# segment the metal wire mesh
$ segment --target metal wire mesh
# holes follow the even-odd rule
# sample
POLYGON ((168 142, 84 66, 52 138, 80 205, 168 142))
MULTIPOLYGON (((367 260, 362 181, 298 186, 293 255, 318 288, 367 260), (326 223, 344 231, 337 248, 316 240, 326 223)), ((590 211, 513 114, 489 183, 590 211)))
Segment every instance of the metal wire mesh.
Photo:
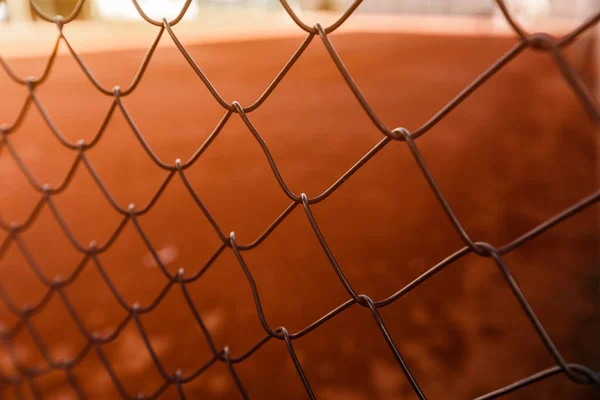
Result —
POLYGON ((42 398, 35 380, 55 370, 63 371, 70 385, 79 398, 86 398, 73 371, 91 350, 95 351, 122 398, 158 399, 170 386, 175 386, 180 398, 186 398, 185 386, 218 362, 225 363, 242 398, 249 398, 234 366, 244 361, 271 339, 284 341, 308 397, 316 398, 294 350, 294 340, 308 334, 338 314, 355 305, 368 308, 385 341, 415 393, 421 400, 427 397, 387 330, 378 310, 394 302, 457 260, 470 253, 493 260, 556 365, 480 397, 484 399, 497 398, 554 375, 563 373, 575 383, 600 386, 600 374, 582 365, 573 364, 565 360, 538 319, 502 257, 508 253, 600 200, 600 191, 595 192, 502 247, 497 248, 487 243, 474 241, 463 227, 436 182, 415 142, 495 74, 527 48, 550 53, 565 79, 594 123, 600 126, 600 108, 560 51, 600 21, 600 13, 591 16, 582 24, 563 37, 555 38, 547 34, 526 32, 512 17, 502 0, 497 0, 497 5, 518 37, 518 42, 414 133, 402 128, 389 129, 377 116, 347 70, 328 36, 342 25, 362 2, 356 0, 334 24, 325 27, 320 24, 309 26, 299 18, 285 0, 280 0, 282 6, 298 27, 306 32, 306 39, 260 97, 252 105, 244 106, 235 101, 229 104, 222 98, 172 30, 185 14, 192 0, 187 0, 179 15, 172 20, 155 20, 146 15, 136 0, 132 0, 141 18, 158 28, 158 32, 129 87, 103 87, 71 46, 62 28, 77 17, 85 0, 80 0, 68 17, 47 15, 31 0, 32 8, 40 18, 57 26, 58 37, 41 76, 23 78, 15 74, 7 62, 0 57, 0 64, 11 79, 26 88, 28 95, 15 121, 0 127, 1 148, 5 148, 4 157, 12 157, 31 185, 41 196, 25 222, 10 224, 0 219, 0 228, 8 234, 0 245, 0 261, 12 245, 17 247, 34 273, 48 289, 38 304, 21 308, 15 305, 0 285, 0 299, 19 320, 15 325, 2 331, 0 337, 9 351, 12 362, 18 372, 17 376, 0 376, 3 389, 13 387, 19 397, 23 385, 28 385, 35 398, 42 398), (394 141, 406 143, 430 187, 465 246, 436 265, 388 298, 378 302, 354 290, 329 247, 311 210, 312 205, 323 201, 383 148, 394 141), (340 73, 367 115, 383 136, 382 140, 326 190, 316 197, 293 193, 280 174, 267 145, 247 115, 261 106, 316 37, 321 40, 340 73), (303 208, 312 229, 350 299, 300 331, 291 333, 284 327, 272 328, 263 313, 258 288, 243 256, 244 252, 260 245, 297 206, 303 208), (198 160, 233 114, 238 114, 260 146, 281 189, 290 200, 290 204, 257 239, 248 244, 238 244, 235 233, 223 232, 187 178, 186 170, 198 160), (176 160, 174 164, 165 163, 150 148, 121 99, 135 91, 165 30, 225 113, 204 144, 186 161, 176 160), (187 285, 198 280, 226 248, 232 249, 250 285, 258 317, 266 335, 259 342, 238 356, 232 356, 228 347, 217 349, 190 296, 187 285), (169 274, 138 221, 138 217, 150 211, 172 179, 181 179, 196 204, 210 223, 222 243, 198 272, 187 276, 181 268, 177 274, 169 274), (85 154, 99 142, 116 109, 124 115, 135 137, 156 166, 169 173, 149 202, 142 208, 133 204, 123 209, 111 195, 85 154), (70 142, 53 124, 36 95, 36 89, 44 84, 55 61, 61 40, 97 91, 112 98, 112 103, 96 135, 89 141, 70 142), (171 289, 176 287, 181 291, 212 352, 212 359, 187 376, 179 370, 174 374, 167 372, 157 357, 139 316, 151 312, 171 289), (151 252, 165 278, 165 285, 149 305, 128 304, 111 281, 97 256, 110 248, 127 224, 132 224, 151 252), (68 189, 76 170, 86 169, 109 202, 123 218, 105 244, 84 246, 76 240, 52 197, 68 189), (55 137, 76 156, 62 184, 55 187, 39 184, 11 143, 11 136, 16 132, 32 105, 37 108, 55 137), (104 345, 117 339, 126 325, 135 324, 163 382, 153 394, 135 396, 125 390, 103 349, 104 345), (82 254, 81 261, 68 277, 51 279, 44 274, 22 242, 21 234, 33 225, 43 207, 48 207, 73 247, 82 254), (89 332, 65 291, 91 263, 98 269, 104 282, 127 314, 111 334, 105 335, 89 332), (51 357, 44 339, 30 322, 30 318, 42 312, 51 298, 59 298, 87 343, 73 359, 58 362, 51 357), (27 330, 48 365, 44 368, 31 368, 20 364, 12 350, 14 336, 23 329, 27 330))

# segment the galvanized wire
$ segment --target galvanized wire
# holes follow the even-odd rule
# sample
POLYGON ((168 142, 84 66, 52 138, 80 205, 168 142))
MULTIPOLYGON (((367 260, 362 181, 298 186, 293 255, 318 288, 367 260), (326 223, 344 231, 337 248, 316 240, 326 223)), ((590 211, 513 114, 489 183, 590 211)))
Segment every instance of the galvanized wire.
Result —
POLYGON ((68 17, 46 15, 33 0, 29 0, 35 12, 42 19, 56 25, 59 34, 41 76, 23 78, 16 74, 5 59, 0 56, 0 65, 12 80, 25 88, 28 94, 15 121, 0 126, 0 142, 7 151, 1 156, 12 157, 40 198, 25 221, 12 224, 0 219, 0 228, 8 234, 0 244, 0 261, 12 245, 16 247, 47 291, 38 303, 21 308, 14 304, 0 284, 0 301, 19 319, 12 327, 3 329, 0 335, 18 374, 0 377, 2 388, 13 387, 18 398, 22 398, 25 384, 35 398, 42 398, 36 379, 57 370, 62 371, 78 398, 87 398, 73 372, 92 349, 97 354, 117 391, 126 399, 156 399, 171 386, 175 386, 180 398, 185 399, 185 387, 218 362, 225 363, 243 399, 250 398, 234 368, 272 339, 283 341, 309 399, 315 396, 294 349, 293 341, 307 334, 354 305, 368 308, 383 337, 414 392, 421 400, 427 397, 385 326, 378 309, 391 304, 448 266, 470 253, 493 260, 556 365, 507 386, 481 396, 478 400, 498 398, 556 374, 564 374, 575 383, 594 385, 600 390, 600 373, 565 360, 538 318, 504 260, 503 256, 570 217, 600 201, 600 189, 500 248, 472 239, 459 220, 437 183, 415 141, 426 133, 489 79, 527 48, 550 53, 568 84, 593 122, 600 126, 600 107, 563 55, 562 49, 600 21, 600 11, 565 36, 556 38, 542 32, 529 33, 515 21, 502 0, 497 0, 497 5, 518 37, 518 42, 419 128, 412 132, 400 127, 389 129, 373 110, 355 82, 328 36, 343 24, 362 2, 356 0, 337 21, 328 27, 306 25, 295 13, 286 0, 280 0, 281 5, 298 27, 306 32, 306 38, 261 96, 250 105, 244 106, 235 101, 230 104, 226 102, 171 29, 184 17, 192 0, 188 0, 174 20, 155 20, 146 15, 136 0, 132 1, 141 17, 150 24, 157 26, 158 31, 130 85, 126 89, 103 87, 70 44, 63 31, 64 26, 77 18, 85 0, 80 0, 68 17), (355 291, 332 252, 310 207, 324 200, 381 150, 393 142, 405 142, 439 203, 465 245, 388 298, 377 301, 355 291), (248 116, 261 106, 316 37, 320 39, 343 78, 366 114, 384 137, 325 191, 311 199, 304 193, 293 193, 282 177, 266 143, 248 116), (284 327, 272 328, 263 312, 259 290, 242 254, 260 245, 298 205, 302 208, 323 250, 349 297, 347 301, 299 331, 291 333, 284 327), (186 170, 198 160, 224 127, 233 114, 238 114, 261 148, 282 191, 291 203, 257 239, 245 245, 237 242, 235 232, 227 233, 222 230, 186 176, 186 170), (134 91, 141 80, 165 31, 224 112, 222 118, 207 139, 187 161, 177 159, 172 165, 160 159, 146 141, 121 99, 134 91), (191 298, 187 286, 201 277, 227 248, 232 250, 250 285, 258 318, 265 332, 264 337, 252 347, 233 356, 228 347, 218 349, 191 298), (167 270, 138 221, 139 216, 149 212, 173 179, 180 179, 197 206, 208 220, 221 242, 212 255, 197 272, 187 276, 182 268, 174 275, 167 270), (168 171, 168 175, 148 203, 142 206, 131 204, 126 208, 121 207, 109 192, 87 156, 87 152, 99 143, 109 122, 117 110, 123 115, 140 145, 158 168, 168 171), (91 140, 72 142, 54 125, 35 92, 47 79, 56 59, 60 41, 65 43, 70 53, 93 86, 112 101, 96 134, 91 140), (187 376, 180 369, 173 373, 166 370, 152 346, 139 315, 152 312, 170 290, 180 290, 212 353, 212 358, 187 376), (111 280, 98 256, 109 249, 128 223, 133 226, 148 248, 165 278, 165 285, 148 305, 128 304, 111 280), (123 217, 105 243, 84 245, 76 240, 53 198, 68 188, 76 171, 85 168, 113 208, 123 217), (32 105, 37 109, 52 133, 61 144, 75 153, 73 162, 62 183, 54 187, 39 183, 11 143, 11 136, 15 134, 32 105), (104 352, 103 345, 114 342, 127 325, 133 325, 138 331, 162 381, 155 393, 133 395, 127 392, 104 352), (21 238, 21 234, 32 226, 43 208, 48 208, 73 247, 81 254, 82 259, 67 277, 50 278, 44 274, 21 238), (64 289, 75 281, 85 268, 95 268, 126 315, 111 333, 103 335, 88 331, 64 289), (58 297, 87 343, 73 359, 58 361, 53 359, 43 338, 31 322, 32 317, 42 312, 53 297, 58 297), (28 332, 47 365, 35 368, 22 365, 14 353, 12 338, 23 329, 28 332))

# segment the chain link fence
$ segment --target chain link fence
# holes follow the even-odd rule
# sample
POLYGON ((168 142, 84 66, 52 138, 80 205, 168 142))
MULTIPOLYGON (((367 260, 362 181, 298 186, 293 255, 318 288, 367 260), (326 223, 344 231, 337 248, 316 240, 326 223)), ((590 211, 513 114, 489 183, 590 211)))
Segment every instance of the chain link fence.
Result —
POLYGON ((285 0, 280 4, 299 28, 307 34, 305 40, 261 96, 252 104, 244 106, 237 102, 226 102, 171 29, 183 18, 191 2, 187 1, 177 18, 157 20, 150 18, 136 0, 132 0, 140 16, 148 23, 157 27, 158 32, 130 86, 125 88, 102 86, 71 46, 62 28, 77 17, 85 2, 80 0, 70 15, 64 17, 45 14, 34 1, 30 0, 37 17, 55 25, 59 31, 53 50, 41 75, 23 78, 14 72, 7 61, 0 58, 3 72, 27 90, 28 95, 15 122, 0 126, 0 157, 12 157, 40 197, 27 219, 19 224, 0 220, 0 228, 8 234, 0 244, 0 261, 10 247, 17 247, 33 272, 48 289, 40 303, 22 308, 12 302, 4 287, 0 287, 0 299, 18 319, 17 323, 2 330, 1 339, 8 350, 18 375, 0 377, 3 392, 13 388, 18 398, 25 398, 23 390, 27 386, 35 398, 43 398, 35 380, 55 371, 62 371, 78 398, 87 398, 73 371, 92 351, 97 354, 122 398, 157 399, 170 387, 175 387, 181 399, 186 398, 186 385, 199 377, 216 363, 225 363, 242 398, 249 398, 243 382, 236 373, 236 365, 243 362, 272 339, 283 341, 308 397, 315 398, 311 385, 295 352, 294 341, 312 332, 337 315, 354 306, 367 308, 400 368, 418 398, 428 398, 389 332, 379 310, 393 303, 445 268, 469 254, 492 259, 526 316, 555 362, 555 366, 481 396, 478 400, 498 398, 557 374, 565 374, 574 384, 595 385, 600 390, 600 374, 583 365, 574 364, 565 359, 540 321, 504 260, 505 256, 525 243, 598 202, 600 191, 595 192, 502 247, 497 247, 471 238, 442 192, 419 149, 417 141, 482 85, 527 48, 549 53, 586 113, 596 126, 600 125, 600 107, 563 55, 562 50, 599 22, 600 13, 592 15, 570 33, 558 38, 540 32, 530 33, 516 22, 502 0, 497 0, 497 6, 518 37, 517 43, 420 128, 412 132, 402 127, 390 128, 382 122, 360 90, 329 38, 353 13, 362 1, 355 1, 336 22, 328 26, 317 24, 310 26, 300 19, 285 0), (464 243, 464 247, 452 254, 388 298, 376 301, 354 289, 330 248, 312 211, 314 205, 325 200, 383 148, 396 141, 408 147, 437 200, 464 243), (265 141, 248 116, 263 104, 313 40, 320 40, 362 108, 382 136, 381 141, 326 190, 316 197, 292 192, 282 177, 265 141), (257 247, 297 208, 302 209, 331 265, 350 299, 300 331, 290 332, 284 327, 273 327, 263 313, 259 289, 244 258, 244 252, 257 247), (289 205, 257 239, 247 244, 238 243, 235 233, 224 232, 186 176, 186 170, 197 162, 234 113, 238 114, 249 131, 260 145, 278 185, 289 199, 289 205), (121 99, 136 91, 160 39, 165 33, 171 38, 192 69, 224 110, 224 115, 203 145, 186 162, 178 159, 172 164, 162 161, 148 144, 121 99), (255 345, 238 355, 232 355, 228 347, 217 348, 188 291, 188 285, 200 278, 227 248, 233 252, 251 288, 258 318, 265 334, 255 345), (148 214, 173 179, 181 180, 195 203, 210 223, 221 243, 204 266, 190 276, 181 269, 174 275, 167 270, 138 220, 141 215, 148 214), (122 113, 139 143, 157 167, 169 173, 150 201, 143 208, 132 204, 127 208, 121 207, 110 193, 88 158, 87 152, 98 144, 116 110, 122 113), (111 106, 94 138, 89 141, 71 141, 61 133, 42 110, 36 91, 45 82, 56 59, 60 42, 66 44, 70 53, 97 91, 112 98, 111 106), (212 352, 212 359, 192 373, 168 372, 157 356, 140 317, 156 308, 170 290, 180 290, 212 352), (111 280, 98 256, 110 248, 128 223, 132 225, 145 243, 164 276, 165 286, 148 305, 128 304, 111 280), (68 189, 78 169, 86 169, 122 220, 104 245, 93 242, 88 246, 78 242, 55 203, 54 197, 68 189), (55 186, 39 184, 11 142, 32 105, 38 108, 56 139, 76 156, 62 184, 55 186), (134 324, 143 339, 146 348, 163 380, 155 393, 135 395, 127 392, 105 353, 103 346, 116 340, 128 324, 134 324), (46 276, 22 242, 21 235, 34 225, 42 208, 48 208, 73 246, 83 258, 69 276, 53 279, 46 276), (105 284, 126 312, 126 316, 110 334, 93 333, 87 329, 65 289, 78 279, 84 268, 97 268, 105 284), (53 359, 43 338, 30 322, 30 318, 42 313, 52 297, 58 297, 87 343, 75 358, 62 361, 53 359), (28 332, 47 363, 45 369, 22 366, 12 350, 14 337, 23 329, 28 332))

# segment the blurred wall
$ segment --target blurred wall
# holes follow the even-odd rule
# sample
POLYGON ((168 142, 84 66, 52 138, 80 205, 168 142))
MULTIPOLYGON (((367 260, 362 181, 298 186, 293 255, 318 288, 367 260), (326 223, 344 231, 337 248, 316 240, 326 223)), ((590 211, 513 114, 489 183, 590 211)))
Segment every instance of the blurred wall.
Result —
MULTIPOLYGON (((450 15, 485 15, 490 16, 499 12, 494 0, 365 0, 355 12, 362 13, 395 14, 427 14, 450 15)), ((592 13, 600 8, 600 0, 505 0, 508 7, 515 13, 540 12, 547 9, 548 16, 562 18, 581 18, 592 13)), ((193 7, 219 7, 274 9, 280 9, 279 0, 194 0, 193 7)), ((339 11, 347 8, 356 0, 287 0, 291 7, 312 10, 334 10, 339 11)), ((26 0, 5 0, 8 5, 8 12, 10 20, 16 21, 37 19, 26 0)), ((34 0, 47 14, 68 15, 75 6, 78 0, 34 0)), ((86 0, 78 19, 89 19, 102 16, 102 12, 94 14, 94 8, 113 6, 118 3, 114 0, 86 0)), ((179 8, 183 0, 162 0, 162 2, 139 0, 142 6, 148 7, 167 4, 167 7, 179 8)))

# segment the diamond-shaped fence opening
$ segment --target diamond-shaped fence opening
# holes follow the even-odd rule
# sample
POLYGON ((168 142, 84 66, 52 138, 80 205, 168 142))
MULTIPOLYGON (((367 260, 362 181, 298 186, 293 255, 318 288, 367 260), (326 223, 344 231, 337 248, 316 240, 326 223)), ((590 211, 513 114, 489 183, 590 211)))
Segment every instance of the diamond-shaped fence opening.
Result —
MULTIPOLYGON (((310 377, 335 374, 326 364, 317 366, 297 343, 335 324, 336 342, 321 350, 326 354, 348 352, 387 346, 389 360, 375 360, 376 379, 401 373, 406 397, 428 398, 428 386, 421 381, 422 368, 412 368, 416 353, 395 338, 394 329, 388 328, 388 307, 411 297, 410 309, 400 308, 394 319, 411 312, 424 321, 419 296, 433 296, 420 287, 442 272, 482 258, 501 280, 492 290, 508 294, 513 301, 509 311, 522 313, 520 329, 530 324, 537 337, 530 346, 543 346, 554 366, 532 373, 512 383, 479 395, 478 399, 492 399, 524 390, 535 398, 535 383, 562 373, 575 385, 593 386, 589 396, 600 394, 600 373, 565 357, 537 315, 532 303, 516 281, 519 273, 511 261, 520 260, 530 242, 598 203, 600 196, 597 190, 543 221, 535 220, 524 232, 500 247, 484 242, 465 225, 465 209, 448 198, 436 178, 439 165, 430 168, 426 145, 421 148, 418 139, 436 130, 453 112, 487 86, 527 50, 548 56, 591 126, 600 126, 600 108, 594 96, 565 54, 569 46, 600 21, 600 11, 563 36, 555 37, 543 32, 529 32, 514 19, 503 0, 495 4, 516 35, 516 43, 423 124, 414 130, 388 126, 366 98, 331 37, 353 14, 362 1, 354 1, 337 21, 327 26, 306 24, 285 0, 279 3, 305 38, 256 100, 247 104, 226 100, 174 29, 192 3, 188 0, 174 19, 152 19, 135 0, 131 0, 138 14, 158 31, 129 86, 113 87, 95 77, 93 69, 70 43, 68 26, 84 9, 85 0, 80 0, 68 17, 47 15, 35 0, 29 0, 36 18, 55 25, 59 34, 39 76, 21 77, 8 59, 0 58, 3 73, 27 94, 13 121, 0 121, 0 156, 14 176, 21 176, 37 200, 18 222, 0 219, 0 276, 11 276, 11 281, 1 280, 0 297, 5 316, 1 336, 3 346, 2 397, 45 398, 41 387, 68 386, 76 398, 91 397, 81 382, 94 377, 110 396, 145 399, 171 395, 183 398, 208 375, 208 388, 230 387, 229 394, 251 399, 254 385, 237 372, 265 347, 280 349, 287 364, 276 365, 270 372, 292 367, 308 398, 337 396, 329 390, 313 390, 310 377), (310 195, 292 190, 277 163, 286 145, 270 146, 251 114, 267 105, 311 44, 321 43, 343 81, 381 139, 322 192, 310 195), (394 160, 384 152, 399 145, 411 160, 409 169, 389 165, 389 174, 420 174, 421 189, 437 209, 426 211, 448 220, 431 231, 432 242, 439 230, 453 231, 442 240, 463 244, 433 266, 413 261, 408 267, 418 271, 413 280, 385 282, 395 288, 394 294, 376 299, 364 291, 361 277, 386 274, 374 250, 361 273, 347 270, 338 255, 352 229, 335 234, 328 218, 345 227, 350 225, 340 222, 364 196, 376 194, 348 190, 344 184, 379 158, 392 165, 394 160), (163 159, 146 139, 136 120, 145 116, 132 113, 127 101, 144 79, 160 40, 172 40, 178 53, 223 111, 207 138, 188 159, 163 159), (223 151, 210 155, 222 131, 233 118, 239 119, 252 143, 285 200, 278 216, 260 229, 262 233, 252 239, 223 226, 206 200, 214 187, 194 175, 194 166, 205 157, 227 158, 223 151), (51 80, 60 45, 64 47, 98 93, 112 100, 95 133, 86 140, 71 140, 53 120, 37 91, 51 80), (121 204, 111 192, 90 153, 102 142, 116 113, 124 118, 126 128, 156 170, 164 171, 145 200, 138 204, 121 204), (51 184, 39 180, 31 164, 44 149, 22 148, 18 136, 31 134, 22 128, 33 112, 44 121, 47 131, 73 157, 66 174, 51 184), (78 233, 88 225, 65 217, 65 211, 94 213, 83 203, 66 195, 78 175, 109 205, 115 225, 100 241, 82 242, 78 233), (164 236, 155 237, 144 230, 145 219, 170 189, 186 198, 186 207, 167 211, 174 227, 185 223, 189 207, 195 207, 196 234, 190 239, 164 220, 164 236), (224 278, 229 288, 248 300, 236 310, 236 319, 247 321, 248 331, 233 332, 226 343, 213 332, 224 324, 219 313, 217 282, 224 278), (177 327, 177 346, 206 344, 203 355, 191 348, 183 366, 168 355, 165 329, 184 306, 187 324, 177 327), (321 310, 323 291, 348 299, 315 315, 307 312, 312 322, 293 328, 279 325, 296 303, 321 310), (365 311, 360 324, 372 324, 371 335, 359 346, 346 336, 337 321, 344 315, 358 316, 360 310, 365 311), (300 300, 287 297, 280 269, 287 268, 297 281, 310 282, 309 270, 319 274, 310 285, 315 289, 300 300), (50 343, 44 332, 53 321, 43 316, 47 309, 60 309, 54 322, 63 321, 65 331, 75 330, 82 340, 50 343), (319 266, 278 265, 291 259, 303 260, 306 251, 289 236, 301 231, 320 251, 319 266), (193 265, 174 266, 178 250, 167 244, 174 239, 203 248, 193 265), (41 218, 53 220, 61 238, 34 239, 27 236, 41 218), (57 242, 67 243, 79 261, 71 266, 59 265, 60 276, 52 270, 61 259, 51 257, 57 242), (288 257, 253 257, 251 252, 270 247, 269 240, 280 233, 288 257), (88 285, 101 287, 105 298, 97 298, 93 313, 79 309, 88 285), (23 301, 30 284, 16 290, 15 280, 37 280, 46 290, 33 302, 23 301), (153 377, 140 394, 127 381, 133 375, 146 374, 150 364, 153 377), (237 267, 220 276, 212 274, 226 256, 237 267), (106 350, 112 346, 125 346, 126 358, 117 360, 106 350), (336 200, 344 204, 325 215, 321 207, 336 200), (119 315, 104 315, 102 309, 108 302, 119 309, 119 315), (28 270, 9 270, 17 257, 23 260, 28 270), (160 321, 152 314, 159 307, 172 309, 160 321), (131 300, 135 290, 145 290, 144 301, 131 300), (46 245, 43 260, 29 249, 46 245), (336 286, 324 283, 324 268, 336 286), (86 366, 93 357, 102 371, 86 366), (29 340, 29 353, 23 354, 23 340, 29 340), (395 362, 397 371, 389 373, 388 361, 395 362), (149 275, 149 282, 141 282, 141 274, 149 275), (74 342, 84 344, 76 349, 68 347, 74 342), (224 375, 209 375, 220 368, 224 375)), ((264 220, 259 200, 243 212, 253 221, 264 220)), ((410 234, 429 235, 427 228, 416 228, 393 241, 409 241, 410 234)), ((413 221, 414 202, 393 199, 407 209, 407 221, 413 221)), ((217 200, 233 210, 240 206, 225 196, 217 200)), ((132 171, 110 171, 130 177, 142 172, 132 164, 132 171)), ((470 182, 467 187, 474 192, 487 182, 470 182)), ((423 329, 421 338, 435 338, 430 330, 423 329)), ((491 336, 503 327, 488 327, 491 336)), ((376 250, 376 243, 364 242, 364 246, 376 250)), ((401 394, 392 391, 384 398, 395 398, 401 394)), ((341 397, 353 395, 339 387, 341 397)), ((534 132, 528 138, 536 146, 534 132)), ((383 205, 372 213, 388 210, 383 205)))

